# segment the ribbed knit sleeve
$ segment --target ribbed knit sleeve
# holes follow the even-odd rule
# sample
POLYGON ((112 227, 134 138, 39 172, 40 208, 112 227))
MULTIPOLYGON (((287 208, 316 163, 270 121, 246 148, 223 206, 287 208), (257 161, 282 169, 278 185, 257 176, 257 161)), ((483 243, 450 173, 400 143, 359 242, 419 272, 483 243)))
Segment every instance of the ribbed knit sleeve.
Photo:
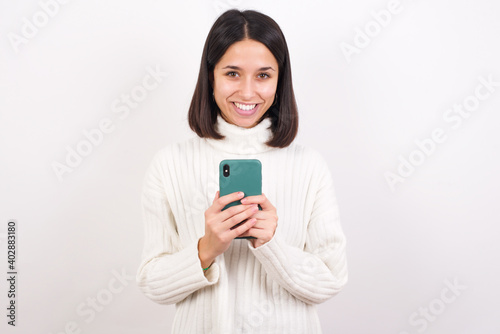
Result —
POLYGON ((165 180, 169 179, 169 167, 164 158, 165 150, 158 152, 150 165, 145 176, 141 202, 145 235, 145 240, 142 258, 136 277, 138 285, 145 295, 152 300, 161 304, 171 304, 179 302, 194 292, 202 288, 216 283, 219 277, 219 266, 215 262, 205 273, 201 267, 201 263, 198 256, 197 240, 185 246, 181 246, 175 220, 166 196, 165 187, 169 187, 165 180))
POLYGON ((248 245, 252 252, 261 264, 268 275, 291 294, 306 303, 311 304, 318 304, 327 300, 339 292, 347 282, 346 241, 340 223, 338 207, 331 175, 326 161, 320 156, 316 155, 318 161, 316 165, 315 178, 310 185, 317 188, 314 198, 313 210, 307 225, 306 243, 303 249, 286 244, 278 234, 279 225, 288 223, 279 221, 275 235, 269 242, 255 249, 249 241, 248 245))

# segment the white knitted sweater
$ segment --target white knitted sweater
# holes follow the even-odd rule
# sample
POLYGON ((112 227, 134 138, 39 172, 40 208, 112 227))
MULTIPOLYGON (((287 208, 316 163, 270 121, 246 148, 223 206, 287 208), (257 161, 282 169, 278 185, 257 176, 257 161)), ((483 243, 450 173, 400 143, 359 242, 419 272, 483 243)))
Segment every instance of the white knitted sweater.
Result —
POLYGON ((223 140, 207 139, 195 137, 184 142, 167 145, 155 155, 145 176, 142 201, 145 241, 142 259, 136 278, 139 286, 146 296, 160 304, 177 304, 171 334, 233 334, 237 333, 308 334, 322 333, 315 305, 324 302, 340 291, 347 281, 346 243, 339 219, 339 214, 331 175, 327 163, 316 150, 294 143, 283 149, 269 147, 263 143, 271 137, 270 119, 266 118, 252 128, 247 129, 228 123, 219 114, 217 126, 219 132, 227 137, 223 140), (216 258, 209 270, 203 272, 198 255, 197 245, 205 230, 204 213, 212 203, 218 187, 218 170, 221 159, 259 159, 262 164, 262 191, 277 210, 278 224, 274 237, 264 245, 254 248, 247 239, 234 239, 227 251, 216 258))

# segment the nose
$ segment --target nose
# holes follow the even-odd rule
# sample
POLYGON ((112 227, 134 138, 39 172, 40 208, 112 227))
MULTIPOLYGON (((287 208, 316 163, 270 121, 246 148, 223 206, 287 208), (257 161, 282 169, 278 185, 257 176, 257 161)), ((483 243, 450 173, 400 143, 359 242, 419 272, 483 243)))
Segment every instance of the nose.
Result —
POLYGON ((246 80, 242 80, 240 86, 240 94, 241 98, 245 101, 249 101, 250 100, 254 97, 255 93, 255 86, 253 81, 251 77, 248 77, 244 79, 246 80))

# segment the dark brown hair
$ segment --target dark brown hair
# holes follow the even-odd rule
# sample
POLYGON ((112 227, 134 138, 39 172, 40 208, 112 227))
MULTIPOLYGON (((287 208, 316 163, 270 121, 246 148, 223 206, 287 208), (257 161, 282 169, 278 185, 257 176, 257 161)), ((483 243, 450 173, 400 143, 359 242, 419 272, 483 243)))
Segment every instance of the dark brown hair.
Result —
POLYGON ((248 39, 257 41, 265 45, 275 57, 279 66, 279 74, 275 102, 266 112, 262 118, 269 117, 272 122, 271 128, 273 135, 266 144, 272 147, 284 148, 291 144, 297 134, 298 128, 298 111, 293 89, 289 53, 285 38, 278 24, 270 17, 262 13, 252 10, 239 11, 235 9, 231 9, 222 14, 213 25, 207 37, 203 51, 198 79, 189 110, 188 116, 189 126, 200 137, 205 137, 217 139, 224 139, 222 135, 216 131, 214 126, 217 120, 217 116, 220 111, 213 97, 213 89, 212 84, 214 68, 230 46, 236 42, 248 39))

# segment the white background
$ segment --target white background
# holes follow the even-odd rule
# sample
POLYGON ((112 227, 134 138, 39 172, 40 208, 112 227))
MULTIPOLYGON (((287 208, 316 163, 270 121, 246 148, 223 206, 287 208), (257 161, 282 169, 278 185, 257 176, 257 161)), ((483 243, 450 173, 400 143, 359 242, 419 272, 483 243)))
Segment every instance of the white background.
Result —
POLYGON ((140 198, 143 176, 154 154, 166 144, 194 136, 187 124, 187 110, 197 77, 204 41, 216 17, 228 7, 260 10, 275 19, 285 33, 291 55, 294 84, 300 111, 300 130, 296 141, 319 149, 329 163, 336 187, 343 227, 348 240, 349 283, 341 293, 318 307, 325 334, 499 333, 500 308, 498 282, 500 266, 498 197, 500 86, 496 86, 460 124, 442 118, 456 104, 473 101, 476 88, 481 84, 479 77, 500 82, 500 5, 497 1, 402 0, 386 26, 370 32, 369 43, 347 58, 340 45, 361 46, 360 30, 376 29, 374 15, 389 6, 390 1, 201 1, 132 1, 128 0, 72 1, 61 5, 45 23, 39 1, 0 1, 0 217, 1 277, 7 276, 6 229, 8 219, 18 220, 17 327, 7 326, 7 281, 0 279, 1 333, 91 333, 152 334, 169 333, 175 306, 159 306, 143 296, 133 281, 141 257, 143 238, 140 198), (75 168, 58 179, 53 169, 54 162, 64 164, 69 150, 86 140, 83 131, 94 129, 107 117, 114 127, 75 168), (169 74, 125 117, 112 111, 113 102, 141 85, 149 66, 169 74), (411 157, 420 164, 391 189, 384 175, 397 172, 400 161, 411 157), (414 141, 427 139, 440 127, 446 139, 425 156, 414 141), (22 39, 27 19, 41 26, 20 44, 12 43, 14 34, 22 39), (90 305, 93 298, 102 302, 94 312, 90 305), (127 276, 121 283, 115 279, 117 271, 127 276), (460 285, 457 291, 448 290, 451 283, 460 285))

